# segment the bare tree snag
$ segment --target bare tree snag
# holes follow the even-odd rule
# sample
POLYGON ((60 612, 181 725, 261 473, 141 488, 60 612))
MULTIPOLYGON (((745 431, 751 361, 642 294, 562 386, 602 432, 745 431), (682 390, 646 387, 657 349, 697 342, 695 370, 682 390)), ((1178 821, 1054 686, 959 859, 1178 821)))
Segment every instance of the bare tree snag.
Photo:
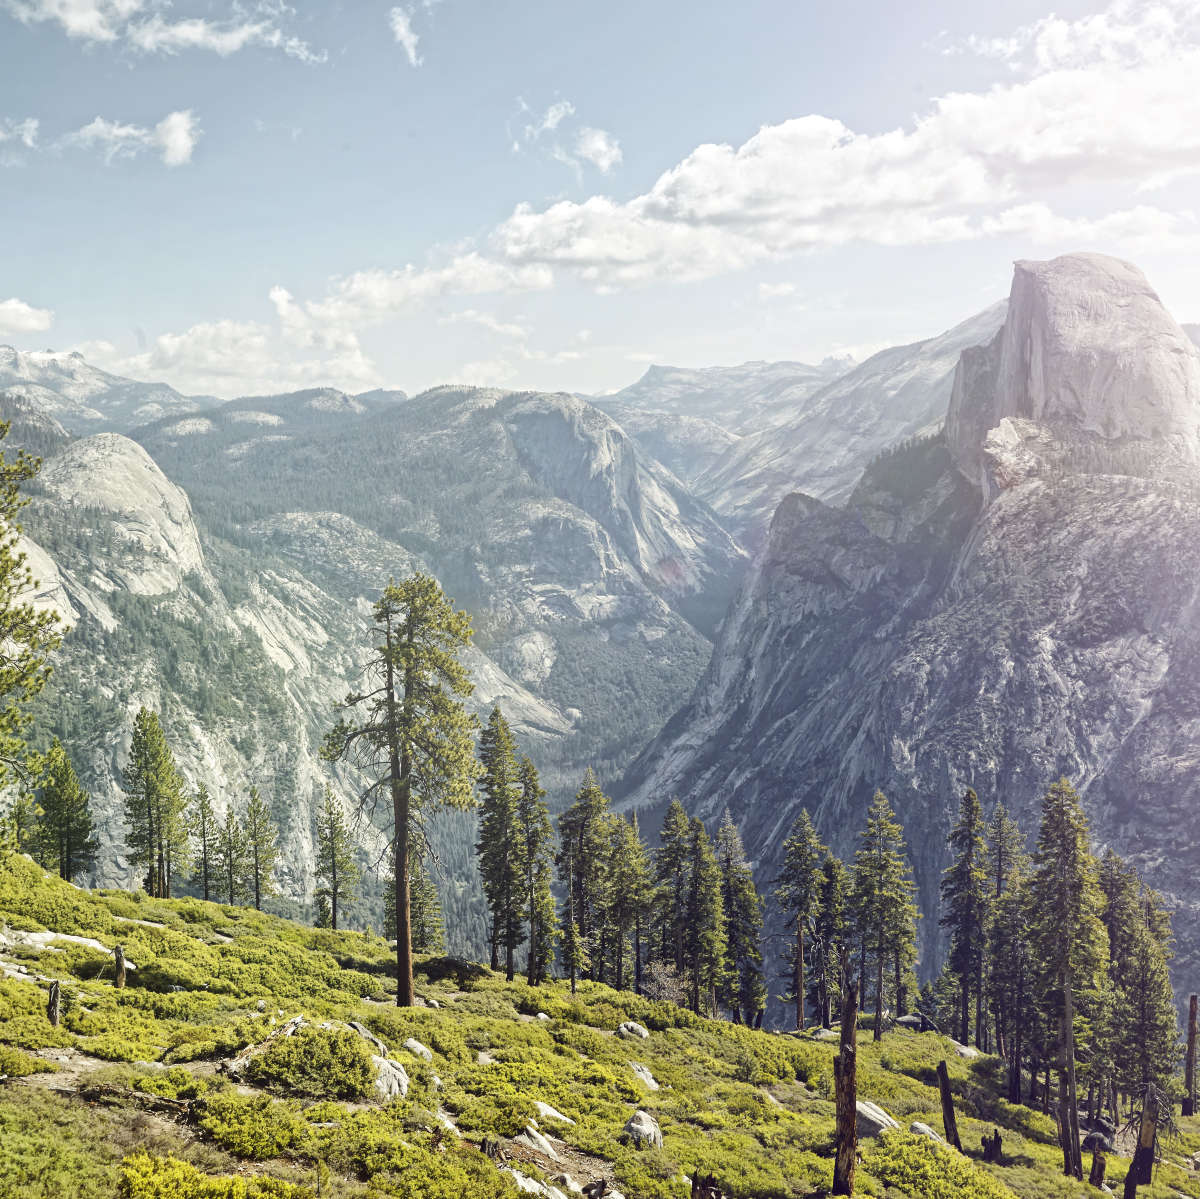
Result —
POLYGON ((61 998, 60 983, 56 980, 51 982, 47 1007, 47 1017, 51 1026, 58 1027, 60 1020, 61 998))
POLYGON ((115 989, 124 989, 126 982, 126 967, 123 949, 121 946, 116 946, 113 951, 115 963, 115 989))
POLYGON ((1094 1148, 1088 1181, 1091 1186, 1098 1188, 1104 1185, 1104 1181, 1106 1170, 1106 1158, 1102 1150, 1098 1146, 1094 1148))
POLYGON ((1158 1116, 1158 1097, 1152 1086, 1146 1091, 1140 1120, 1138 1142, 1133 1159, 1125 1180, 1124 1199, 1136 1199, 1137 1188, 1140 1183, 1151 1183, 1154 1163, 1158 1116))
POLYGON ((844 997, 841 1015, 839 1054, 834 1059, 836 1103, 836 1151, 832 1195, 853 1196, 857 1143, 857 1096, 856 1041, 858 1006, 858 988, 848 980, 843 989, 844 997))
POLYGON ((1189 999, 1189 1007, 1187 1049, 1185 1069, 1185 1094, 1182 1106, 1182 1115, 1187 1116, 1195 1115, 1195 1078, 1198 995, 1192 994, 1189 999))
POLYGON ((946 1060, 938 1061, 936 1070, 941 1100, 943 1123, 947 1142, 960 1152, 963 1152, 957 1126, 946 1060))

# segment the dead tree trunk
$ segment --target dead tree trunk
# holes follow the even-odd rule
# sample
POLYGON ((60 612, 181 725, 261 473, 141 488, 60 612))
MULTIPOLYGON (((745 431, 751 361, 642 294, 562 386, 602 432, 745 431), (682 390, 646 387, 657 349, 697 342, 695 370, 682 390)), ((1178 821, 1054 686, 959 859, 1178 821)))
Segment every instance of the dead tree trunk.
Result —
POLYGON ((126 982, 126 964, 122 946, 116 946, 113 951, 115 963, 115 980, 114 984, 117 989, 124 989, 126 982))
POLYGON ((857 1142, 857 1103, 856 1036, 858 1008, 858 991, 856 986, 847 980, 843 988, 844 996, 841 1015, 839 1052, 834 1061, 836 1101, 836 1151, 832 1195, 853 1196, 857 1142))
POLYGON ((1125 1181, 1124 1199, 1136 1199, 1137 1188, 1140 1183, 1150 1183, 1152 1179, 1157 1129, 1158 1107, 1157 1096, 1153 1088, 1147 1088, 1144 1100, 1139 1129, 1138 1144, 1125 1181))
POLYGON ((1185 1069, 1185 1094, 1182 1107, 1182 1115, 1187 1116, 1195 1115, 1195 1076, 1198 999, 1197 994, 1192 994, 1189 999, 1189 1007, 1187 1049, 1185 1069))
POLYGON ((1088 1181, 1090 1185, 1098 1189, 1104 1185, 1106 1169, 1106 1157, 1099 1147, 1094 1148, 1088 1181))
POLYGON ((944 1128, 947 1142, 960 1152, 963 1152, 957 1128, 956 1120, 946 1061, 942 1060, 937 1063, 936 1071, 940 1093, 944 1128))
POLYGON ((60 1020, 60 1002, 61 998, 60 985, 59 981, 53 981, 50 987, 47 1008, 47 1017, 51 1026, 58 1027, 60 1020))

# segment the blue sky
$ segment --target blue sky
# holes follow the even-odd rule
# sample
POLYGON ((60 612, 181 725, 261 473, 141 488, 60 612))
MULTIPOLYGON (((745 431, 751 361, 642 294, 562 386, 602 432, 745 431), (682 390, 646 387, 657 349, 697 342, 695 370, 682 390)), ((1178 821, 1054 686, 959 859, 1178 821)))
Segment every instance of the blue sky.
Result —
POLYGON ((1180 320, 1199 320, 1200 0, 1115 0, 1110 4, 975 3, 570 3, 452 0, 341 4, 242 0, 0 0, 0 338, 26 348, 76 349, 110 369, 220 396, 309 385, 426 387, 445 380, 601 392, 633 380, 649 361, 699 365, 767 358, 813 359, 933 335, 1005 293, 1013 261, 1087 247, 1138 261, 1180 320))

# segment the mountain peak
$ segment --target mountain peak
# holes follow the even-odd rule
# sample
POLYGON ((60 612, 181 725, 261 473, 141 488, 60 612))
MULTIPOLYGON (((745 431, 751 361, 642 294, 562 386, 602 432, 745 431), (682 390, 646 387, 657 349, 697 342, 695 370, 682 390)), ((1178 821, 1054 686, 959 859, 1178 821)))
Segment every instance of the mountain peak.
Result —
POLYGON ((1017 261, 1006 322, 989 346, 963 352, 958 366, 946 425, 950 449, 963 472, 983 485, 983 447, 989 433, 1005 420, 1029 421, 1050 430, 1059 441, 1121 442, 1171 439, 1188 458, 1200 458, 1200 353, 1165 308, 1141 272, 1125 261, 1094 253, 1077 253, 1042 262, 1017 261))

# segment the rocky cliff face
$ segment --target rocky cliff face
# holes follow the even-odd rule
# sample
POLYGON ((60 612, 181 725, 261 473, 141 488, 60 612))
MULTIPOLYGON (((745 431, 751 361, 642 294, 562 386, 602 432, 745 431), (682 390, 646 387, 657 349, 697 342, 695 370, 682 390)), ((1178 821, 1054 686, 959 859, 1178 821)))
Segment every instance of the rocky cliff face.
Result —
POLYGON ((728 527, 749 544, 758 545, 781 498, 797 489, 828 502, 844 502, 867 464, 881 451, 907 438, 935 432, 944 419, 960 354, 964 349, 989 342, 1004 321, 1006 306, 1001 302, 939 336, 915 344, 886 349, 810 395, 797 398, 783 422, 741 438, 716 464, 696 479, 695 490, 722 516, 728 527))
POLYGON ((647 804, 674 794, 710 821, 729 805, 765 878, 771 876, 786 828, 804 805, 837 851, 850 852, 874 787, 884 788, 906 824, 924 908, 934 911, 949 827, 961 791, 973 785, 987 805, 1001 799, 1033 830, 1038 798, 1048 783, 1065 774, 1082 790, 1098 840, 1133 858, 1174 903, 1181 956, 1190 963, 1200 950, 1200 840, 1193 815, 1200 800, 1200 480, 1194 468, 1200 358, 1134 267, 1092 255, 1017 265, 1009 316, 990 346, 961 356, 946 431, 877 460, 841 508, 795 494, 778 506, 765 547, 731 609, 704 681, 627 777, 632 803, 647 804))

